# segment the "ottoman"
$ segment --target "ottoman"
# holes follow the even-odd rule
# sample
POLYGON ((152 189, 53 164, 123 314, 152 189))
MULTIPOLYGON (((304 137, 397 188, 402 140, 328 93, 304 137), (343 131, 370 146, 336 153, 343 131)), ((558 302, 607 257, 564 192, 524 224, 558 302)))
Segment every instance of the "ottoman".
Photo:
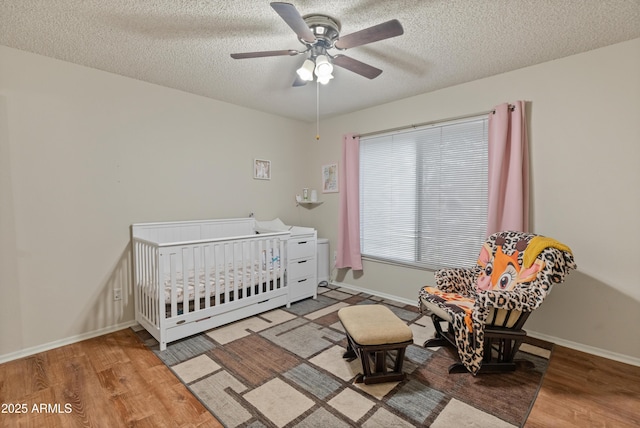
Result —
POLYGON ((363 373, 356 378, 356 383, 372 384, 385 382, 402 381, 405 377, 402 369, 406 346, 413 343, 413 331, 386 306, 377 305, 360 305, 341 308, 338 312, 338 316, 347 336, 347 350, 343 357, 349 359, 360 358, 363 373))

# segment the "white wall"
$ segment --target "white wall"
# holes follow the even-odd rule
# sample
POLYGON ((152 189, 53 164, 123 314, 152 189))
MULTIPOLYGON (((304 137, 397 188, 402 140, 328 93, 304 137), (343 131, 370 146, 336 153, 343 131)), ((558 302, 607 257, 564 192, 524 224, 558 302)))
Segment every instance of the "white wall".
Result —
MULTIPOLYGON (((572 247, 579 268, 563 285, 557 286, 545 304, 531 316, 526 328, 539 336, 555 338, 565 344, 640 363, 640 282, 637 272, 637 258, 640 246, 640 38, 612 46, 395 102, 322 122, 324 133, 321 143, 311 145, 307 182, 319 186, 320 165, 341 159, 341 135, 349 132, 364 133, 486 111, 500 103, 519 100, 529 101, 532 192, 532 231, 556 238, 572 247)), ((366 261, 363 272, 339 271, 336 276, 339 281, 359 287, 416 301, 419 286, 433 282, 433 272, 397 267, 366 261)), ((318 228, 319 236, 330 238, 332 255, 337 241, 338 194, 323 194, 324 204, 310 212, 309 221, 318 228)))
POLYGON ((307 126, 294 121, 9 48, 0 46, 0 357, 130 322, 134 319, 130 279, 129 226, 136 222, 238 217, 254 212, 262 220, 278 216, 294 225, 298 218, 293 198, 297 190, 296 177, 302 176, 304 166, 298 162, 305 150, 298 140, 307 126), (253 180, 251 163, 255 157, 272 160, 271 181, 253 180), (126 298, 121 302, 112 301, 112 288, 124 288, 126 298))
MULTIPOLYGON (((114 286, 129 290, 129 226, 133 222, 244 216, 251 212, 264 219, 280 216, 286 223, 317 226, 320 236, 330 238, 332 254, 337 240, 338 194, 319 194, 324 204, 312 209, 293 206, 293 197, 303 186, 320 189, 320 166, 340 160, 342 133, 363 133, 485 111, 504 101, 529 100, 533 231, 557 238, 573 248, 579 268, 528 321, 529 331, 613 355, 640 359, 640 337, 634 329, 640 324, 640 284, 634 268, 640 235, 640 167, 640 39, 322 121, 320 141, 315 141, 315 125, 301 123, 0 46, 0 357, 130 322, 134 318, 131 297, 116 305, 110 297, 114 286), (272 160, 273 180, 252 180, 251 161, 256 156, 272 160)), ((419 286, 433 282, 432 272, 367 262, 363 273, 336 272, 337 280, 367 289, 416 301, 419 286)))

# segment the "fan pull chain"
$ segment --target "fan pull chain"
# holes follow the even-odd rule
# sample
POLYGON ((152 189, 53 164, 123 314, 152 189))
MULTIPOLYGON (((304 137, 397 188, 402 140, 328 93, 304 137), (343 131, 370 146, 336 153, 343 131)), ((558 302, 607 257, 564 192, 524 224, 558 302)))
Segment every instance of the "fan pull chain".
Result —
POLYGON ((316 81, 316 115, 317 129, 316 140, 320 140, 319 127, 319 91, 320 83, 316 81))

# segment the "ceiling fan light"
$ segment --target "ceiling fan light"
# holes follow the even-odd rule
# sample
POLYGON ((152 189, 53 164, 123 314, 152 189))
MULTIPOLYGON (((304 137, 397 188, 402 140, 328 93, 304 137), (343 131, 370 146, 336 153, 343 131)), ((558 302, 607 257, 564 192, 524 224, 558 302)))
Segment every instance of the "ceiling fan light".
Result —
POLYGON ((329 61, 326 55, 318 55, 316 59, 315 74, 320 78, 324 76, 328 76, 332 74, 333 68, 332 64, 329 61))
POLYGON ((308 60, 305 60, 301 67, 296 71, 299 77, 303 80, 308 81, 312 81, 313 79, 313 74, 315 66, 315 64, 310 59, 306 59, 308 60))
POLYGON ((334 78, 335 77, 331 74, 328 74, 330 75, 318 77, 318 82, 324 85, 326 85, 330 80, 334 78))

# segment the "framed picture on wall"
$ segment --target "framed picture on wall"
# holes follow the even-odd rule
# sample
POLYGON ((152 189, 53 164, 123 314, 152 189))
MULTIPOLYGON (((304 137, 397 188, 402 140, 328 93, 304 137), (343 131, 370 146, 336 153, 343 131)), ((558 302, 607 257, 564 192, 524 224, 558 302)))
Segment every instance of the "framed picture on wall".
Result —
POLYGON ((337 163, 322 166, 322 189, 323 193, 335 193, 339 191, 338 184, 338 167, 337 163))
POLYGON ((254 159, 254 167, 253 165, 254 173, 254 179, 267 180, 271 180, 271 162, 268 160, 258 159, 254 159))

